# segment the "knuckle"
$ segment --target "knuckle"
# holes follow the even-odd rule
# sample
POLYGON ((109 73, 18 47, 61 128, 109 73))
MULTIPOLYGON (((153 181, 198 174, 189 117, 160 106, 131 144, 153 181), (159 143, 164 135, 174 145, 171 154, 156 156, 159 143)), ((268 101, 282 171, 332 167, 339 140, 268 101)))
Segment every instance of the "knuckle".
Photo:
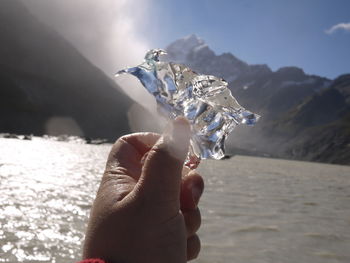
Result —
POLYGON ((163 146, 165 145, 156 145, 150 150, 149 155, 152 156, 158 156, 156 155, 162 156, 169 155, 169 153, 165 147, 163 146))
POLYGON ((149 160, 153 159, 153 163, 162 163, 163 167, 169 169, 173 169, 174 167, 179 165, 179 160, 168 151, 165 147, 161 146, 154 146, 149 152, 147 158, 149 160))

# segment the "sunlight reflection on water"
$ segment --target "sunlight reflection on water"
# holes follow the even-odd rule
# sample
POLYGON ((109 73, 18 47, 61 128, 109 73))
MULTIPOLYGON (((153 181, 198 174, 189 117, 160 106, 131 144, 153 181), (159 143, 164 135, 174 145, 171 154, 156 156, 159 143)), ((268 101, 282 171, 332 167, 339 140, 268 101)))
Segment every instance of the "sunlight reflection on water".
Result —
MULTIPOLYGON (((202 225, 199 233, 202 243, 202 251, 196 263, 262 263, 281 262, 285 263, 306 262, 310 263, 337 262, 345 263, 350 261, 350 167, 237 156, 227 161, 206 161, 201 164, 199 169, 205 179, 206 189, 201 201, 202 225)), ((59 142, 36 138, 31 141, 0 139, 0 262, 46 262, 71 263, 80 260, 82 243, 88 214, 104 168, 106 158, 111 145, 89 145, 78 143, 59 142)))
POLYGON ((72 262, 80 257, 80 246, 82 242, 84 230, 91 203, 96 192, 110 145, 103 146, 85 145, 73 143, 49 141, 34 137, 33 141, 24 141, 9 139, 0 139, 1 144, 0 175, 1 181, 0 188, 2 195, 0 195, 0 220, 1 228, 0 237, 1 241, 0 246, 2 250, 0 262, 72 262))

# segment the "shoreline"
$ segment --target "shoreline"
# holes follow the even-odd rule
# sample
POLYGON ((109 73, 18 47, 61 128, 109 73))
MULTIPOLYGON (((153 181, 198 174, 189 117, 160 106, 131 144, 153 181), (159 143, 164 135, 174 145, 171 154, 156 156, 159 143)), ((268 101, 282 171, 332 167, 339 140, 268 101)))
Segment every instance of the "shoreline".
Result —
MULTIPOLYGON (((77 136, 73 135, 69 135, 65 134, 56 136, 50 135, 44 135, 40 136, 31 134, 26 134, 4 133, 0 133, 0 138, 7 139, 27 140, 29 141, 36 137, 39 138, 52 141, 64 142, 68 142, 82 144, 100 145, 113 144, 114 142, 101 138, 94 138, 77 136)), ((349 164, 322 162, 306 160, 287 158, 282 156, 272 155, 264 152, 244 149, 236 147, 231 147, 229 152, 226 154, 222 160, 232 159, 237 156, 241 156, 261 158, 280 160, 291 161, 296 161, 300 162, 320 164, 335 165, 339 165, 348 167, 350 164, 349 164)))

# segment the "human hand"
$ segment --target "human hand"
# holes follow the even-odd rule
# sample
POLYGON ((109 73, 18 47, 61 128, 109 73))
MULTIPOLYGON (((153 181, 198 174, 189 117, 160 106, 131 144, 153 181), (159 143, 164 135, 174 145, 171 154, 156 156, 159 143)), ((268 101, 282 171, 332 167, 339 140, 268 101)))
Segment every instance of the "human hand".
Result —
POLYGON ((84 246, 83 258, 101 258, 110 263, 183 263, 198 256, 200 248, 200 242, 196 232, 200 225, 201 218, 197 205, 204 186, 202 178, 194 171, 187 173, 182 178, 183 165, 189 147, 190 127, 186 120, 179 118, 173 122, 173 126, 170 133, 162 136, 152 133, 143 133, 133 134, 120 138, 114 145, 109 155, 106 167, 91 213, 84 246))

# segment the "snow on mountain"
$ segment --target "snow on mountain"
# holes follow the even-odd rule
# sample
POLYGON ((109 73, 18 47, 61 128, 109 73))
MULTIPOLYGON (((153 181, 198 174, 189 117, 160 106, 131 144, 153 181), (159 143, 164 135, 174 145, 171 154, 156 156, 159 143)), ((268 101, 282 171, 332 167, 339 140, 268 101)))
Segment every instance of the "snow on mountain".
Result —
POLYGON ((194 34, 185 37, 177 40, 170 44, 166 49, 168 53, 167 60, 185 64, 189 66, 200 73, 214 75, 223 78, 229 82, 233 82, 239 78, 246 76, 254 75, 259 76, 269 74, 273 71, 265 64, 257 65, 249 65, 245 62, 239 59, 230 53, 224 53, 220 55, 216 55, 203 40, 194 34))
MULTIPOLYGON (((349 110, 350 92, 348 88, 349 78, 343 77, 333 81, 319 76, 306 74, 301 68, 290 66, 273 71, 266 64, 256 65, 250 65, 229 53, 225 53, 218 55, 201 39, 194 34, 173 42, 166 49, 168 53, 168 60, 187 65, 199 73, 221 77, 228 81, 230 89, 241 105, 263 116, 254 128, 246 127, 241 127, 236 128, 228 146, 229 149, 240 148, 255 153, 259 152, 277 157, 303 159, 339 163, 350 163, 350 156, 341 155, 333 158, 325 149, 332 144, 331 140, 327 139, 327 147, 320 141, 314 141, 315 136, 310 136, 317 131, 323 131, 325 139, 332 138, 331 122, 338 121, 337 127, 342 130, 337 133, 344 137, 346 120, 344 116, 348 116, 349 110), (314 145, 306 149, 302 148, 304 144, 314 145), (322 119, 323 115, 332 117, 322 119), (325 105, 329 108, 321 108, 325 105)), ((338 151, 343 151, 346 147, 348 140, 339 139, 339 146, 330 152, 336 155, 338 151)))
POLYGON ((199 38, 194 34, 182 38, 175 41, 166 48, 169 56, 174 62, 179 62, 184 63, 187 59, 188 54, 189 54, 193 51, 198 52, 201 48, 202 46, 206 46, 206 45, 203 40, 199 38))

